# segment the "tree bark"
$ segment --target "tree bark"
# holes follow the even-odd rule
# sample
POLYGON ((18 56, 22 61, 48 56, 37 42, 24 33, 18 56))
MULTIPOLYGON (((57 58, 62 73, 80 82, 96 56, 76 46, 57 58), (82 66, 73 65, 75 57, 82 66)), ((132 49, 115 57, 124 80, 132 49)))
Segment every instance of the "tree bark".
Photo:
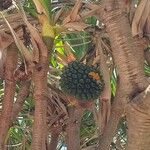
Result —
POLYGON ((55 130, 51 131, 51 139, 48 150, 56 150, 58 142, 59 137, 61 130, 59 129, 53 129, 55 130))
POLYGON ((47 105, 47 97, 48 99, 47 91, 48 93, 47 84, 47 80, 48 62, 48 58, 42 57, 39 63, 35 65, 35 67, 33 73, 34 91, 35 108, 34 117, 33 135, 32 150, 46 150, 46 145, 47 127, 46 123, 47 105))
POLYGON ((16 87, 16 83, 14 77, 14 72, 17 66, 17 64, 18 54, 16 45, 14 43, 10 45, 7 50, 7 55, 5 65, 5 82, 4 93, 4 97, 2 105, 2 113, 0 117, 0 149, 2 150, 4 149, 5 139, 6 136, 10 126, 10 119, 12 115, 12 111, 14 99, 16 87))
POLYGON ((150 91, 150 87, 148 87, 148 92, 146 92, 147 90, 136 97, 132 102, 128 104, 127 109, 127 117, 128 133, 128 137, 127 150, 149 150, 150 148, 150 128, 150 91))
POLYGON ((131 94, 131 92, 135 92, 144 90, 145 86, 143 86, 144 81, 145 83, 145 78, 143 70, 144 69, 144 62, 142 62, 143 65, 142 65, 138 62, 139 58, 144 57, 138 54, 137 51, 140 51, 141 53, 141 49, 136 49, 136 52, 135 49, 136 45, 134 43, 134 39, 132 38, 130 25, 128 20, 126 16, 122 12, 120 9, 118 9, 106 13, 106 11, 102 17, 107 29, 110 39, 113 52, 113 55, 117 69, 119 73, 119 78, 122 82, 123 85, 128 85, 127 91, 126 92, 131 94))
POLYGON ((127 17, 126 16, 125 12, 122 11, 122 7, 121 7, 119 2, 118 4, 118 8, 116 7, 112 8, 113 5, 112 0, 105 1, 109 2, 111 6, 111 9, 105 9, 106 7, 105 2, 104 0, 103 8, 105 8, 100 11, 100 17, 103 21, 106 26, 107 31, 110 39, 112 48, 112 52, 116 67, 119 74, 119 86, 117 86, 117 91, 118 89, 120 97, 116 95, 113 106, 112 106, 110 119, 100 140, 99 150, 108 150, 113 137, 116 131, 117 126, 119 119, 121 116, 125 107, 127 102, 133 98, 138 94, 144 90, 148 85, 144 75, 144 56, 142 47, 138 47, 137 48, 136 43, 131 34, 131 29, 129 21, 127 17), (121 108, 117 108, 120 106, 117 104, 121 104, 121 108))
POLYGON ((74 107, 69 107, 68 110, 69 119, 66 130, 67 134, 67 149, 70 150, 80 150, 80 130, 81 116, 82 118, 81 112, 74 107))
POLYGON ((99 145, 98 150, 108 150, 110 147, 110 145, 116 132, 117 127, 121 116, 124 112, 124 108, 125 102, 127 97, 120 92, 123 91, 119 88, 116 94, 116 96, 114 100, 114 102, 111 107, 111 110, 110 117, 105 127, 102 135, 100 136, 99 141, 99 145))
POLYGON ((30 81, 26 81, 22 83, 22 86, 17 96, 17 99, 13 106, 12 115, 11 123, 12 125, 13 121, 15 121, 18 115, 21 110, 26 99, 29 95, 30 91, 30 87, 31 83, 30 81))

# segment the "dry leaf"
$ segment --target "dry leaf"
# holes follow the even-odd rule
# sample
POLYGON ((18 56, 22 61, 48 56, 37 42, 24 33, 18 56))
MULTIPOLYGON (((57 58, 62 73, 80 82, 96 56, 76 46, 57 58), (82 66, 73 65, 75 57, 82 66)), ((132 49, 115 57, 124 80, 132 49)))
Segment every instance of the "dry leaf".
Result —
POLYGON ((63 26, 71 30, 76 31, 74 30, 78 31, 82 31, 88 27, 89 25, 86 24, 82 22, 71 22, 66 24, 63 26))
POLYGON ((81 18, 84 19, 88 17, 90 17, 94 15, 95 15, 96 11, 100 8, 99 7, 95 7, 97 8, 90 10, 92 11, 85 12, 81 14, 81 18))
POLYGON ((32 61, 32 55, 29 51, 24 45, 23 43, 16 34, 14 30, 9 23, 3 14, 1 13, 2 16, 10 30, 14 39, 15 43, 18 48, 18 49, 22 55, 22 56, 26 61, 27 62, 30 64, 32 61))
POLYGON ((138 6, 138 7, 135 13, 132 24, 132 34, 133 36, 140 35, 138 36, 143 36, 145 26, 148 26, 148 23, 147 25, 145 24, 150 22, 147 21, 150 14, 150 1, 148 0, 142 0, 138 6))
POLYGON ((71 49, 70 45, 66 42, 64 44, 65 52, 67 56, 67 63, 69 63, 76 60, 76 59, 71 50, 71 49))
POLYGON ((55 15, 54 20, 54 24, 56 24, 56 23, 61 15, 62 15, 64 11, 64 7, 62 7, 55 15))
POLYGON ((82 0, 77 0, 77 1, 70 15, 71 21, 76 21, 79 11, 82 5, 82 0))
POLYGON ((7 33, 2 32, 1 34, 0 32, 0 49, 1 51, 5 49, 14 41, 11 35, 5 34, 7 33))
POLYGON ((63 62, 67 63, 67 57, 66 56, 62 54, 57 51, 56 56, 57 54, 57 58, 58 56, 62 61, 63 59, 63 62))
POLYGON ((146 21, 147 19, 150 14, 150 2, 147 2, 147 3, 143 12, 141 18, 139 22, 138 29, 139 34, 143 36, 143 30, 146 23, 146 21))
POLYGON ((33 49, 33 62, 34 62, 38 63, 39 61, 39 53, 38 46, 33 37, 31 35, 31 41, 33 49))
POLYGON ((38 13, 40 14, 44 13, 46 15, 47 14, 41 2, 39 1, 41 0, 33 0, 34 3, 36 7, 38 13))
POLYGON ((80 18, 79 14, 78 14, 80 9, 82 5, 82 0, 77 0, 76 4, 75 5, 69 15, 64 19, 63 24, 65 24, 71 22, 78 21, 80 18))
MULTIPOLYGON (((38 46, 39 50, 38 48, 39 51, 37 51, 38 54, 40 50, 40 55, 44 57, 47 57, 48 53, 48 50, 40 35, 34 26, 30 24, 28 20, 27 19, 25 12, 22 6, 20 5, 21 10, 21 14, 23 18, 23 19, 27 26, 30 32, 32 37, 33 37, 35 41, 38 46)), ((37 50, 36 48, 35 50, 37 50)))
POLYGON ((146 21, 146 24, 144 30, 144 35, 150 38, 150 12, 149 15, 146 21))

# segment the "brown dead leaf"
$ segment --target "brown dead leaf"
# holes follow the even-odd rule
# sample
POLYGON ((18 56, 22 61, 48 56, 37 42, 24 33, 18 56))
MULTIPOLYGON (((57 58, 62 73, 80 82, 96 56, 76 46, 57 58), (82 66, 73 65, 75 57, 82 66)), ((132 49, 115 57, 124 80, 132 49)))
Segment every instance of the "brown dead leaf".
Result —
POLYGON ((31 37, 31 41, 33 49, 33 62, 39 63, 37 62, 39 62, 39 53, 38 46, 36 42, 32 36, 31 37))
POLYGON ((97 8, 91 10, 87 12, 85 12, 81 14, 81 18, 84 19, 88 17, 90 17, 94 15, 95 15, 96 11, 100 8, 99 7, 95 7, 97 8))
POLYGON ((138 6, 138 7, 135 13, 132 24, 132 34, 133 36, 140 35, 138 36, 143 36, 144 32, 145 29, 144 28, 149 25, 145 25, 149 22, 147 21, 150 14, 150 1, 148 0, 142 0, 138 6))
POLYGON ((24 60, 25 59, 27 63, 28 61, 29 65, 32 61, 33 60, 32 57, 33 56, 32 53, 30 53, 28 49, 27 49, 23 43, 19 38, 14 30, 11 26, 10 24, 3 14, 2 12, 1 14, 7 25, 10 30, 16 45, 21 54, 24 60))
POLYGON ((91 10, 94 10, 101 7, 100 5, 90 3, 86 3, 85 2, 84 7, 91 10))
POLYGON ((63 24, 65 24, 71 22, 78 21, 80 19, 80 15, 78 14, 80 9, 82 5, 82 0, 77 0, 77 1, 74 6, 72 10, 68 16, 64 19, 63 24))
POLYGON ((144 35, 145 35, 150 38, 150 12, 149 15, 146 21, 146 24, 144 30, 144 35))
POLYGON ((34 3, 36 7, 38 13, 40 14, 44 13, 46 15, 47 14, 42 4, 39 0, 33 0, 34 3))
POLYGON ((55 15, 54 20, 54 24, 55 24, 63 13, 64 11, 64 7, 62 7, 55 15))
POLYGON ((144 10, 140 20, 139 22, 138 29, 139 34, 143 36, 143 30, 146 23, 147 19, 150 14, 150 1, 148 2, 147 3, 144 10))
POLYGON ((35 41, 39 49, 34 49, 36 50, 38 54, 37 53, 37 57, 40 51, 41 56, 46 57, 48 57, 48 50, 45 44, 42 39, 42 38, 36 28, 30 23, 29 22, 26 15, 24 10, 22 6, 20 5, 21 10, 21 14, 23 18, 23 19, 27 26, 31 34, 31 35, 35 41))
POLYGON ((70 45, 66 42, 65 41, 64 46, 65 52, 67 56, 67 63, 69 63, 76 60, 76 59, 73 53, 72 52, 70 45))
POLYGON ((5 32, 1 32, 0 35, 0 49, 1 51, 5 49, 14 41, 11 35, 6 34, 5 32))
POLYGON ((74 31, 82 31, 88 27, 89 25, 86 24, 82 22, 71 22, 66 24, 65 23, 64 27, 74 31))
POLYGON ((82 5, 82 0, 77 0, 77 2, 76 2, 74 7, 70 15, 71 21, 76 21, 79 11, 82 5))

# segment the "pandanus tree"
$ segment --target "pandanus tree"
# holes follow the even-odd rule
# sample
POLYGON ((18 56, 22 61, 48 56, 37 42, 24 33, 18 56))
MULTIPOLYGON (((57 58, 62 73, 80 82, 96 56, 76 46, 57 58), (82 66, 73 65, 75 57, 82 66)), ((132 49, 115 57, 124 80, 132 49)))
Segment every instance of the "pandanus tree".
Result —
POLYGON ((20 135, 21 143, 19 149, 48 150, 54 150, 65 139, 68 150, 90 149, 107 150, 110 148, 122 149, 126 147, 127 150, 148 150, 150 146, 149 117, 149 103, 150 93, 149 80, 147 76, 150 72, 150 55, 148 46, 150 30, 150 1, 146 0, 142 0, 139 2, 131 0, 120 0, 84 1, 80 0, 74 1, 70 1, 28 0, 22 3, 19 1, 13 1, 15 8, 9 10, 8 7, 12 6, 12 1, 2 1, 1 9, 0 32, 0 69, 1 84, 2 88, 1 97, 2 105, 0 119, 0 149, 7 149, 13 142, 9 132, 21 130, 16 127, 18 124, 24 132, 20 135), (126 146, 117 143, 116 141, 122 142, 118 138, 122 132, 127 133, 127 142, 126 146), (29 117, 31 122, 21 121, 18 115, 24 119, 29 117), (88 126, 87 120, 91 121, 92 131, 88 126), (23 116, 23 112, 28 112, 28 117, 23 116), (93 118, 91 115, 87 110, 92 112, 93 118), (84 129, 90 130, 83 133, 84 129), (26 128, 30 125, 30 129, 26 128))

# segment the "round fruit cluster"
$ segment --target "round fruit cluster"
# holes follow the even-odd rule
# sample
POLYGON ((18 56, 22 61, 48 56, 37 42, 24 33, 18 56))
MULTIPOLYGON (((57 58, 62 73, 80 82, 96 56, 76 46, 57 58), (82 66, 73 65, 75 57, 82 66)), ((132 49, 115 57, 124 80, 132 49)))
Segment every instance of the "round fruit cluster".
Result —
POLYGON ((61 76, 60 83, 60 84, 62 91, 71 96, 74 96, 76 99, 81 100, 93 100, 99 97, 103 89, 104 84, 102 78, 102 77, 99 71, 96 67, 92 66, 88 66, 82 63, 77 61, 72 61, 74 62, 69 63, 67 67, 65 67, 61 76))

